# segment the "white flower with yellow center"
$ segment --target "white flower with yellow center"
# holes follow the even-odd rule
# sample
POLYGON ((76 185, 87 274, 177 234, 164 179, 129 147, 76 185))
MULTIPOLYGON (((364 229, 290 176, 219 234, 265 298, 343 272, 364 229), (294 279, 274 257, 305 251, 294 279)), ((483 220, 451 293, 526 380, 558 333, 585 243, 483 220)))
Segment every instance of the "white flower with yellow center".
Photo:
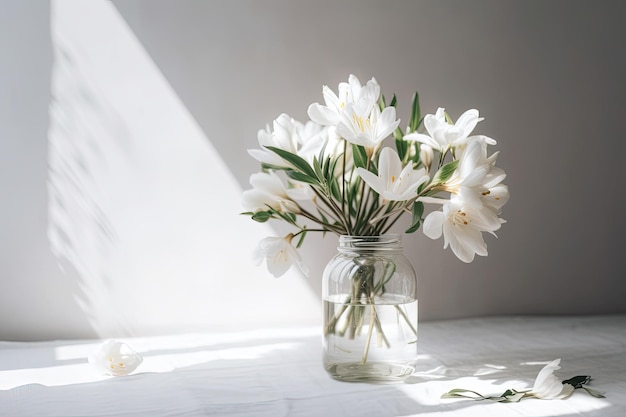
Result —
POLYGON ((465 203, 477 206, 488 205, 498 214, 502 206, 508 201, 509 195, 508 187, 501 182, 506 178, 506 173, 495 165, 497 152, 487 158, 487 142, 482 138, 471 138, 465 147, 458 152, 459 164, 452 176, 443 186, 444 190, 461 196, 465 203))
POLYGON ((340 121, 340 117, 346 106, 352 105, 362 99, 376 103, 380 95, 380 87, 374 78, 368 81, 363 87, 356 76, 350 74, 347 82, 341 82, 338 86, 338 94, 335 94, 328 86, 324 85, 322 93, 325 101, 325 106, 315 102, 308 107, 308 114, 312 121, 327 126, 336 126, 340 121))
POLYGON ((136 352, 126 344, 118 341, 110 340, 97 347, 99 348, 88 357, 89 364, 99 372, 105 374, 115 376, 123 376, 131 373, 143 362, 143 358, 136 352))
POLYGON ((394 107, 387 107, 381 112, 376 102, 364 100, 362 100, 352 105, 347 105, 340 117, 340 122, 337 127, 338 134, 351 143, 370 149, 376 148, 398 127, 400 120, 396 120, 396 113, 394 107))
POLYGON ((374 77, 363 87, 356 76, 350 75, 347 83, 343 82, 338 85, 338 96, 327 86, 322 87, 325 105, 317 103, 311 104, 308 109, 308 114, 312 121, 327 126, 336 126, 338 134, 349 142, 369 148, 374 148, 393 132, 398 125, 400 121, 395 119, 396 115, 394 107, 388 107, 380 111, 378 104, 380 93, 380 87, 374 77))
POLYGON ((304 275, 308 275, 309 271, 307 267, 302 260, 300 255, 297 251, 291 244, 292 235, 291 234, 284 238, 276 237, 268 237, 261 240, 255 250, 254 255, 255 260, 258 266, 265 260, 269 271, 274 277, 278 278, 288 271, 291 266, 295 263, 304 275))
POLYGON ((390 148, 384 148, 379 155, 378 176, 363 168, 358 168, 357 171, 359 175, 372 189, 378 193, 383 200, 392 201, 404 201, 409 200, 418 196, 416 192, 420 185, 427 181, 429 178, 424 168, 414 170, 412 164, 408 164, 403 169, 402 162, 397 153, 390 148))
POLYGON ((451 199, 443 204, 442 210, 431 212, 425 219, 423 225, 423 233, 432 239, 439 239, 443 233, 444 241, 444 249, 449 246, 457 257, 464 262, 468 263, 473 261, 475 255, 487 256, 487 246, 482 236, 482 232, 492 233, 499 229, 502 222, 494 211, 486 207, 477 207, 472 205, 464 204, 462 198, 453 195, 451 199))

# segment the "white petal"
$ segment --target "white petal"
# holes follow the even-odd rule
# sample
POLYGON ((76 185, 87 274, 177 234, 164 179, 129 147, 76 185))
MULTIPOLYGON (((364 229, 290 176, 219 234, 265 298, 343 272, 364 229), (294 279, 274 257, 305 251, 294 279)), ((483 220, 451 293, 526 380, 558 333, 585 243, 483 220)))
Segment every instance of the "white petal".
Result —
POLYGON ((278 257, 273 258, 267 258, 267 266, 268 270, 275 278, 279 278, 287 272, 291 266, 291 263, 286 260, 286 259, 278 257))
POLYGON ((286 189, 287 195, 290 199, 298 201, 307 201, 312 199, 314 195, 313 189, 307 185, 303 186, 299 186, 291 188, 286 189))
POLYGON ((432 239, 437 239, 441 237, 442 233, 444 218, 443 212, 439 211, 434 211, 427 215, 424 221, 423 226, 423 233, 427 236, 432 239))
POLYGON ((427 145, 431 148, 440 151, 441 149, 440 144, 431 137, 427 135, 415 132, 404 136, 404 140, 412 141, 416 141, 427 145))
POLYGON ((272 152, 267 150, 253 149, 248 149, 248 153, 255 159, 259 162, 280 167, 289 167, 279 156, 272 152))
POLYGON ((457 126, 463 131, 463 136, 466 137, 471 133, 476 126, 478 122, 482 121, 484 119, 479 117, 479 111, 475 109, 470 109, 463 113, 458 119, 455 124, 457 126))
POLYGON ((321 105, 317 103, 314 103, 309 106, 307 113, 311 120, 322 125, 328 126, 331 125, 336 125, 339 121, 339 116, 335 111, 328 107, 321 105))
POLYGON ((386 189, 391 189, 392 183, 400 176, 402 169, 402 164, 397 153, 392 149, 387 147, 382 149, 378 161, 378 175, 382 182, 386 184, 386 189))
POLYGON ((437 204, 445 204, 449 202, 449 199, 439 198, 437 197, 423 196, 418 198, 418 202, 419 201, 426 203, 437 204))
POLYGON ((353 93, 359 93, 362 88, 361 84, 359 80, 355 75, 351 74, 350 74, 348 78, 348 84, 350 88, 353 93))
POLYGON ((373 190, 382 195, 386 189, 386 186, 380 178, 371 172, 366 170, 365 168, 357 168, 357 173, 373 190))
POLYGON ((461 205, 466 209, 470 208, 479 210, 483 207, 482 194, 478 190, 470 187, 461 186, 458 191, 454 198, 462 201, 461 205))
POLYGON ((452 251, 461 261, 468 263, 472 262, 476 254, 483 256, 487 256, 487 248, 480 231, 470 228, 458 228, 452 226, 443 229, 445 234, 446 230, 449 232, 446 236, 448 237, 452 251))
POLYGON ((562 383, 563 387, 560 393, 555 399, 563 399, 568 397, 575 391, 575 387, 570 384, 565 383, 567 384, 563 384, 562 383))
MULTIPOLYGON (((424 118, 423 122, 426 129, 431 136, 433 136, 433 133, 439 129, 440 127, 440 120, 438 116, 437 118, 437 115, 427 114, 424 118)), ((446 111, 444 109, 440 108, 439 108, 437 112, 438 115, 441 110, 442 111, 446 111)))
POLYGON ((503 181, 506 177, 505 171, 500 168, 496 167, 492 167, 489 171, 485 178, 484 182, 481 184, 486 188, 490 188, 495 186, 503 181))
POLYGON ((267 193, 261 191, 256 189, 250 189, 242 191, 242 205, 244 210, 251 211, 263 210, 267 209, 266 204, 272 206, 273 204, 272 200, 267 193))
POLYGON ((498 209, 502 208, 508 201, 510 194, 507 186, 503 184, 498 185, 489 189, 489 194, 482 196, 488 206, 498 209))
POLYGON ((299 253, 296 248, 289 244, 288 247, 290 250, 290 255, 295 263, 304 275, 308 277, 310 272, 308 267, 303 261, 299 253))
POLYGON ((377 135, 381 140, 387 137, 399 126, 400 120, 396 118, 396 113, 395 108, 390 106, 385 108, 382 112, 378 118, 376 122, 376 127, 379 131, 377 135))
POLYGON ((483 135, 473 135, 469 137, 468 136, 468 141, 471 140, 479 140, 489 145, 496 145, 497 143, 498 142, 494 139, 490 137, 483 135))
POLYGON ((563 390, 563 385, 559 379, 554 375, 554 371, 560 369, 559 362, 560 364, 560 358, 545 365, 540 371, 537 376, 531 392, 539 398, 550 399, 554 398, 560 395, 563 390))
POLYGON ((272 173, 259 172, 251 175, 249 181, 252 186, 256 189, 275 195, 285 195, 284 191, 284 187, 281 179, 275 173, 271 172, 272 173))
POLYGON ((322 93, 326 106, 336 112, 337 110, 341 108, 341 100, 328 86, 324 85, 322 91, 322 93))

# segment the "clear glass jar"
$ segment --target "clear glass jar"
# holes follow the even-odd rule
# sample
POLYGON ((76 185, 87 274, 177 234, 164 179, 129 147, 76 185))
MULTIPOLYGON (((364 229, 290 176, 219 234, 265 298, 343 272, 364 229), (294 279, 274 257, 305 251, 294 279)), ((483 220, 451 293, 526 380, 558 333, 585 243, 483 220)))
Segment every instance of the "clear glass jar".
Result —
POLYGON ((400 382, 414 372, 417 355, 418 314, 417 277, 413 267, 404 255, 400 234, 377 236, 340 236, 338 252, 330 261, 324 270, 322 294, 324 306, 323 364, 327 372, 335 379, 344 381, 386 383, 400 382))

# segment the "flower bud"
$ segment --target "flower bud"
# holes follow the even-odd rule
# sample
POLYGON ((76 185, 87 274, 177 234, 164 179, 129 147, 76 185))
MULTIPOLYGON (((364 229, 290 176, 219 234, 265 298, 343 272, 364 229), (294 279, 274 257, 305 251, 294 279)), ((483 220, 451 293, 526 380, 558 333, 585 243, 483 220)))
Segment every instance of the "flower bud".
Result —
POLYGON ((424 165, 427 171, 429 171, 432 164, 434 158, 434 154, 433 149, 429 146, 424 144, 420 144, 420 159, 424 165))

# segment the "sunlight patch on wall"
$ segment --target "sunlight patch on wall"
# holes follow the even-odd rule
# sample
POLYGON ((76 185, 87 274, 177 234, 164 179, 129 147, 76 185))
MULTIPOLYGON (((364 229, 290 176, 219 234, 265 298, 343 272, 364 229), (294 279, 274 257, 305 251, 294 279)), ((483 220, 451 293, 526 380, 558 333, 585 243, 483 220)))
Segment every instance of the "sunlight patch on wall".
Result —
POLYGON ((252 263, 251 254, 257 241, 274 233, 268 226, 251 224, 249 219, 239 215, 241 189, 220 157, 111 3, 107 1, 52 1, 51 23, 54 55, 49 137, 49 234, 51 249, 68 275, 78 280, 80 293, 76 295, 82 309, 99 335, 104 337, 211 329, 267 327, 273 325, 316 324, 321 314, 318 301, 294 269, 278 281, 252 263))

